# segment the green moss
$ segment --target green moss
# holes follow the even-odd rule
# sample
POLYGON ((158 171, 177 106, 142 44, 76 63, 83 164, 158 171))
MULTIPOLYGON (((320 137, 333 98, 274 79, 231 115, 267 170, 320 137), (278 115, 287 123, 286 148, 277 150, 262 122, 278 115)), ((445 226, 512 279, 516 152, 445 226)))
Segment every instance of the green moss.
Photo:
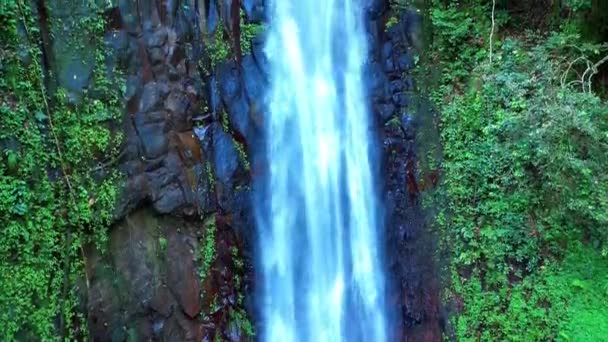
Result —
POLYGON ((223 129, 226 133, 230 133, 230 123, 228 115, 226 111, 222 111, 221 114, 221 124, 223 129))
MULTIPOLYGON (((224 23, 221 20, 214 35, 208 39, 207 49, 211 62, 211 67, 213 68, 227 60, 228 60, 233 52, 231 42, 224 23)), ((240 14, 240 47, 243 54, 249 53, 251 49, 251 40, 263 30, 265 26, 259 24, 247 23, 244 12, 241 9, 240 14)))
MULTIPOLYGON (((250 171, 250 163, 248 159, 247 153, 243 144, 236 140, 232 136, 232 140, 239 155, 239 159, 246 171, 250 171)), ((228 114, 224 111, 222 111, 221 116, 221 123, 223 130, 227 133, 232 135, 228 114)))
POLYGON ((399 19, 395 16, 392 16, 387 20, 385 28, 387 30, 394 26, 394 25, 398 23, 399 19))
POLYGON ((231 51, 229 40, 224 37, 225 31, 224 24, 221 20, 217 27, 216 32, 210 39, 207 46, 207 51, 211 61, 211 67, 214 68, 218 65, 225 61, 230 57, 231 51))
POLYGON ((249 171, 251 166, 246 152, 243 144, 233 139, 236 148, 239 155, 239 158, 242 164, 246 171, 249 171))
POLYGON ((204 221, 203 225, 204 229, 204 236, 202 245, 200 246, 198 258, 199 264, 199 276, 201 279, 201 283, 205 280, 209 273, 212 265, 215 259, 216 251, 215 247, 216 221, 215 215, 212 215, 204 221))
POLYGON ((207 180, 209 184, 210 189, 213 189, 215 185, 215 179, 213 171, 213 168, 210 162, 208 161, 206 162, 205 163, 205 171, 206 169, 207 180))
POLYGON ((165 237, 161 236, 158 239, 160 252, 163 254, 166 252, 167 246, 167 240, 165 237))
POLYGON ((401 122, 399 117, 397 116, 393 116, 392 118, 385 123, 385 127, 399 127, 401 126, 401 122))
POLYGON ((245 14, 242 9, 240 12, 240 18, 241 38, 240 36, 241 51, 245 54, 249 53, 251 49, 251 41, 261 32, 265 29, 265 26, 260 24, 247 23, 246 20, 245 14))
POLYGON ((215 39, 209 46, 210 56, 212 68, 220 64, 228 59, 230 55, 230 47, 227 42, 220 39, 215 39))
POLYGON ((222 308, 219 304, 217 295, 215 295, 212 300, 210 307, 210 311, 212 312, 216 312, 220 310, 222 308))
MULTIPOLYGON (((244 271, 244 262, 240 257, 238 252, 238 248, 234 246, 233 245, 230 249, 230 251, 232 256, 232 260, 234 269, 234 275, 235 287, 240 290, 241 282, 241 278, 240 273, 244 271)), ((243 303, 239 301, 239 305, 243 303)))
POLYGON ((231 322, 236 325, 237 329, 238 329, 244 332, 246 336, 251 337, 255 337, 255 330, 247 315, 244 311, 239 309, 236 310, 232 309, 231 312, 231 322))

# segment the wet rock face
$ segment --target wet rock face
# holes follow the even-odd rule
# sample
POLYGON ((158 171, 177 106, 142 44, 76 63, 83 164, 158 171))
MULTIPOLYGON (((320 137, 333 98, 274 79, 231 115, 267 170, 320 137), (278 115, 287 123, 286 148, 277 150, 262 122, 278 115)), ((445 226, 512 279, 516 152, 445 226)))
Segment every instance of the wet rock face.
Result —
POLYGON ((235 324, 235 313, 242 309, 244 303, 242 297, 249 283, 247 266, 237 251, 241 248, 233 229, 222 221, 218 215, 203 223, 190 221, 173 216, 160 216, 151 209, 142 209, 129 214, 113 228, 110 234, 109 253, 101 256, 92 245, 85 249, 87 257, 87 274, 90 279, 88 309, 90 335, 97 341, 151 340, 174 341, 212 341, 216 338, 223 340, 246 341, 251 339, 241 329, 227 328, 235 324), (210 243, 217 247, 203 278, 201 268, 210 243))
POLYGON ((264 0, 242 0, 242 6, 247 17, 249 21, 258 23, 264 21, 266 17, 265 16, 266 13, 264 0))
POLYGON ((433 252, 434 240, 427 227, 427 219, 421 205, 420 172, 417 168, 416 143, 415 138, 421 116, 426 115, 415 98, 420 98, 414 87, 412 71, 415 65, 414 57, 419 40, 417 36, 422 20, 419 14, 413 10, 400 12, 397 23, 388 28, 383 27, 387 13, 385 8, 376 1, 371 1, 369 27, 370 36, 369 40, 371 54, 368 68, 367 79, 372 108, 379 126, 382 143, 382 174, 385 215, 386 266, 389 292, 387 298, 389 307, 396 318, 391 324, 392 341, 441 341, 441 324, 439 287, 433 252))
MULTIPOLYGON (((201 211, 196 193, 197 185, 192 176, 195 166, 203 161, 198 140, 194 132, 192 118, 201 112, 203 97, 203 84, 197 69, 196 61, 186 58, 187 50, 191 47, 187 36, 179 34, 173 27, 165 26, 161 19, 168 20, 164 16, 151 23, 144 18, 142 25, 134 28, 121 30, 116 35, 127 36, 128 48, 126 56, 119 56, 128 62, 127 111, 124 122, 126 134, 126 147, 119 168, 127 174, 127 184, 116 216, 120 217, 145 203, 149 203, 158 213, 192 215, 201 211)), ((155 18, 160 15, 152 2, 146 10, 151 11, 150 15, 155 18)), ((121 12, 122 17, 129 17, 135 14, 121 12)), ((180 20, 178 16, 170 21, 180 20)))
POLYGON ((201 189, 213 185, 199 183, 201 170, 211 166, 210 178, 217 178, 225 188, 235 185, 244 186, 249 182, 247 172, 243 172, 243 161, 237 150, 237 141, 243 150, 258 140, 260 120, 255 119, 256 108, 261 108, 259 102, 262 83, 252 84, 261 78, 259 69, 251 56, 245 57, 243 67, 227 61, 209 75, 208 59, 199 33, 195 29, 198 19, 195 11, 179 1, 165 2, 151 1, 137 8, 122 2, 118 8, 122 27, 110 35, 119 37, 121 43, 111 44, 117 49, 113 55, 127 65, 127 111, 124 122, 126 135, 125 147, 119 167, 127 176, 127 182, 116 215, 119 219, 135 208, 151 205, 158 213, 189 216, 215 212, 216 206, 209 196, 200 197, 201 193, 207 194, 214 189, 201 189), (201 132, 207 132, 208 137, 201 137, 201 132))

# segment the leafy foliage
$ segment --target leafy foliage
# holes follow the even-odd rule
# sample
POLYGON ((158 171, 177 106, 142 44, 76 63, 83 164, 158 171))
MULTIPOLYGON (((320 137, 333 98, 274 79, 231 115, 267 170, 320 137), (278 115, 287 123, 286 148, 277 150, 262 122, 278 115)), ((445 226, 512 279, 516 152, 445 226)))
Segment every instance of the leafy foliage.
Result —
MULTIPOLYGON (((570 25, 561 25, 570 30, 541 36, 526 32, 510 31, 493 42, 496 53, 491 65, 488 58, 489 12, 487 3, 471 2, 445 5, 437 1, 431 11, 434 33, 430 56, 444 70, 432 96, 442 115, 440 127, 443 150, 443 183, 440 191, 448 204, 437 214, 436 223, 441 235, 443 251, 448 253, 450 262, 447 272, 450 278, 446 297, 453 305, 452 321, 458 340, 492 341, 589 340, 601 337, 606 326, 598 323, 579 330, 573 328, 583 314, 606 318, 606 306, 579 304, 605 300, 605 293, 589 289, 605 286, 604 276, 587 276, 583 282, 581 272, 586 267, 599 270, 605 268, 608 237, 608 159, 608 103, 589 90, 589 82, 579 77, 590 69, 586 63, 571 63, 582 56, 589 61, 597 61, 605 51, 605 46, 586 42, 570 25), (580 287, 586 283, 588 291, 580 287)), ((496 24, 500 28, 512 19, 499 11, 496 24)))
MULTIPOLYGON (((466 6, 460 6, 454 2, 444 6, 438 1, 434 1, 430 13, 434 33, 430 50, 431 58, 438 63, 441 67, 450 71, 443 74, 442 86, 452 88, 465 81, 474 65, 478 64, 487 57, 486 40, 490 31, 490 18, 485 15, 488 11, 488 5, 466 6)), ((499 20, 498 26, 500 26, 504 20, 499 20)), ((450 88, 443 91, 450 92, 450 88)))
MULTIPOLYGON (((211 67, 213 68, 225 61, 230 57, 233 52, 231 47, 229 35, 224 23, 221 21, 216 29, 215 34, 209 39, 207 52, 208 51, 211 63, 211 67)), ((247 22, 244 12, 241 9, 240 14, 240 45, 241 51, 245 54, 250 53, 252 39, 253 39, 264 29, 263 25, 251 23, 247 22)))
MULTIPOLYGON (((65 91, 47 92, 42 66, 41 33, 36 16, 24 1, 3 1, 0 5, 1 44, 0 87, 0 149, 0 251, 0 326, 0 340, 54 340, 59 336, 66 338, 83 338, 87 331, 81 327, 85 319, 76 313, 77 297, 85 283, 85 278, 81 248, 84 243, 95 242, 101 245, 106 237, 105 230, 112 218, 117 192, 116 182, 119 175, 109 172, 102 174, 93 172, 96 167, 95 161, 102 156, 115 156, 121 137, 111 131, 109 123, 120 118, 120 95, 115 82, 106 78, 104 49, 97 51, 93 87, 100 96, 88 96, 78 105, 71 104, 65 91)), ((91 17, 84 30, 97 39, 94 43, 102 47, 104 23, 100 9, 94 2, 90 2, 91 17)))
POLYGON ((240 13, 241 40, 241 49, 245 55, 251 51, 251 43, 254 38, 261 32, 266 28, 263 25, 252 23, 247 22, 244 11, 241 10, 240 13))
POLYGON ((255 332, 254 328, 252 324, 249 320, 247 314, 243 310, 239 309, 237 310, 231 310, 231 322, 235 327, 237 329, 244 332, 245 336, 251 338, 255 337, 255 332))
POLYGON ((608 264, 605 257, 600 255, 593 250, 580 245, 576 244, 562 263, 554 265, 547 273, 546 280, 554 292, 554 310, 564 310, 563 315, 564 319, 559 321, 559 332, 557 338, 564 341, 601 341, 608 336, 608 309, 608 264))
POLYGON ((219 22, 216 32, 210 39, 208 44, 207 49, 211 63, 211 67, 213 68, 225 61, 230 57, 231 51, 229 40, 224 37, 225 31, 223 22, 219 22))

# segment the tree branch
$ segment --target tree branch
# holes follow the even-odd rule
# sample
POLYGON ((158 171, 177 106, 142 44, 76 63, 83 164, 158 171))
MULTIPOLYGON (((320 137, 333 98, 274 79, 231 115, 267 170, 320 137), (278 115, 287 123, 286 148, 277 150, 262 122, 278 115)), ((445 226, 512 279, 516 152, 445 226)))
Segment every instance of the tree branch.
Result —
POLYGON ((489 49, 489 56, 490 64, 492 63, 493 51, 493 38, 495 27, 495 12, 496 0, 492 0, 492 10, 491 19, 492 23, 489 41, 490 48, 489 49))

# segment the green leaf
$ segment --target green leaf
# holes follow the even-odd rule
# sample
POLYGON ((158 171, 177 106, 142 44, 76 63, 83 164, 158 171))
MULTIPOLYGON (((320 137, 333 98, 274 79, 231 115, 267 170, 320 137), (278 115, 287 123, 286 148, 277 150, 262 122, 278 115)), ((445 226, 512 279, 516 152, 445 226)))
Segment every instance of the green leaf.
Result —
POLYGON ((574 279, 571 284, 574 287, 578 289, 585 289, 587 287, 584 281, 583 281, 579 279, 574 279))

